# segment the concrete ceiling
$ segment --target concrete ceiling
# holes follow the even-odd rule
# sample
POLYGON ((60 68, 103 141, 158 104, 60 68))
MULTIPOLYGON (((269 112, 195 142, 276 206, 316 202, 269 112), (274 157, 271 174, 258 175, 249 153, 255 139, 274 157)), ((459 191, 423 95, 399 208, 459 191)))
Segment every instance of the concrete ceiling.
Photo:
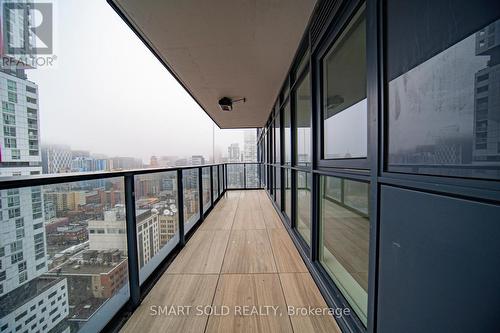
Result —
POLYGON ((287 73, 316 2, 312 0, 172 0, 165 1, 150 0, 111 0, 121 15, 144 40, 215 122, 222 128, 263 127, 287 73), (246 97, 246 103, 236 103, 232 112, 222 112, 218 105, 218 100, 226 96, 232 98, 246 97))

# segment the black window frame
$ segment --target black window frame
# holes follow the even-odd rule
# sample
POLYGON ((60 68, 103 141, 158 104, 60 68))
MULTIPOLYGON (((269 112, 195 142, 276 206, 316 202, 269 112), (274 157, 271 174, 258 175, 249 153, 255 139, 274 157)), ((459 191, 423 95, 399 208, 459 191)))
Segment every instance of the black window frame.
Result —
MULTIPOLYGON (((371 128, 370 123, 370 103, 372 102, 368 93, 368 76, 365 83, 367 94, 367 140, 366 144, 367 150, 367 156, 355 158, 327 159, 323 157, 324 139, 323 103, 324 91, 323 62, 326 56, 335 43, 345 30, 358 11, 364 6, 365 18, 367 14, 366 2, 361 0, 345 3, 333 20, 331 29, 329 29, 329 33, 324 36, 313 53, 311 61, 311 72, 312 76, 311 80, 314 80, 314 84, 317 89, 313 96, 315 108, 312 111, 317 113, 316 122, 316 150, 317 152, 315 160, 318 169, 328 169, 335 168, 350 169, 360 171, 369 171, 373 156, 370 147, 371 128)), ((368 25, 366 25, 366 36, 369 36, 368 25)), ((366 48, 368 51, 368 38, 365 39, 366 48)), ((368 53, 367 51, 366 66, 368 70, 368 53)))

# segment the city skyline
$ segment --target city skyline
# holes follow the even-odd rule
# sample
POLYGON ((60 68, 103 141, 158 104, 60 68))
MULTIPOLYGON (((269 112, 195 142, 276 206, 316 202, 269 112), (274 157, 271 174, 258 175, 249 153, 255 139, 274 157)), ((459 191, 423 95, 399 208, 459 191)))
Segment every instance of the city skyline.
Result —
POLYGON ((140 157, 145 162, 153 155, 182 155, 185 151, 210 156, 218 145, 226 146, 233 142, 244 142, 237 130, 220 130, 201 108, 111 9, 105 1, 88 0, 83 7, 77 0, 68 0, 56 3, 54 16, 56 62, 54 68, 40 68, 27 71, 28 79, 38 84, 42 116, 40 120, 41 140, 44 144, 68 143, 75 149, 85 149, 108 155, 140 157), (179 144, 177 137, 190 138, 179 144), (81 53, 82 45, 91 52, 81 53), (87 24, 92 19, 92 25, 87 24))

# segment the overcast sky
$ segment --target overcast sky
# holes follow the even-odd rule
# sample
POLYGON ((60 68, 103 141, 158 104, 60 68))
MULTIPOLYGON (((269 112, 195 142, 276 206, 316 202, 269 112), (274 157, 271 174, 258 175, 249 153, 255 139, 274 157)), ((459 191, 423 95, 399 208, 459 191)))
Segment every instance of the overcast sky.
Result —
MULTIPOLYGON (((212 144, 213 122, 152 54, 104 0, 65 0, 55 2, 55 53, 57 57, 56 66, 50 69, 42 68, 28 71, 28 78, 39 86, 39 100, 42 143, 65 143, 76 149, 83 149, 112 156, 135 156, 149 162, 150 155, 189 155, 202 154, 208 157, 212 155, 212 144)), ((216 148, 224 153, 231 142, 239 142, 243 146, 243 130, 221 131, 215 124, 216 148)))

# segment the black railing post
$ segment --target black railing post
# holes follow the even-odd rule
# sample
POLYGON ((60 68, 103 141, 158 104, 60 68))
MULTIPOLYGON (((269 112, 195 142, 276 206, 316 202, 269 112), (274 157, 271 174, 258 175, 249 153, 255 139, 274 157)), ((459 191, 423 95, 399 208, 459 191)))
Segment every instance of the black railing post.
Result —
POLYGON ((221 182, 220 178, 221 176, 220 169, 219 165, 216 166, 217 174, 217 184, 218 194, 218 198, 220 198, 221 194, 221 188, 220 184, 221 182))
POLYGON ((224 172, 224 190, 227 190, 228 186, 227 171, 227 164, 224 164, 224 168, 223 166, 224 172))
POLYGON ((211 202, 211 206, 212 208, 215 200, 213 195, 214 191, 214 187, 213 180, 214 179, 213 174, 214 170, 212 166, 209 167, 210 173, 210 194, 211 202))
POLYGON ((244 163, 243 166, 243 188, 246 189, 247 189, 246 176, 246 163, 244 163))
POLYGON ((200 168, 197 168, 198 174, 198 181, 199 197, 200 217, 199 222, 200 220, 200 222, 204 220, 203 203, 204 202, 203 195, 203 181, 202 177, 203 177, 202 167, 198 167, 200 168))
POLYGON ((178 204, 178 220, 179 240, 179 244, 182 248, 185 244, 184 225, 184 208, 183 185, 183 176, 182 169, 178 169, 177 172, 177 182, 178 204))
POLYGON ((140 303, 140 298, 141 294, 140 291, 139 268, 138 257, 137 234, 136 220, 135 201, 134 176, 133 174, 126 174, 124 179, 125 183, 125 198, 126 220, 127 244, 127 252, 128 270, 130 290, 130 302, 133 309, 137 308, 140 303))

